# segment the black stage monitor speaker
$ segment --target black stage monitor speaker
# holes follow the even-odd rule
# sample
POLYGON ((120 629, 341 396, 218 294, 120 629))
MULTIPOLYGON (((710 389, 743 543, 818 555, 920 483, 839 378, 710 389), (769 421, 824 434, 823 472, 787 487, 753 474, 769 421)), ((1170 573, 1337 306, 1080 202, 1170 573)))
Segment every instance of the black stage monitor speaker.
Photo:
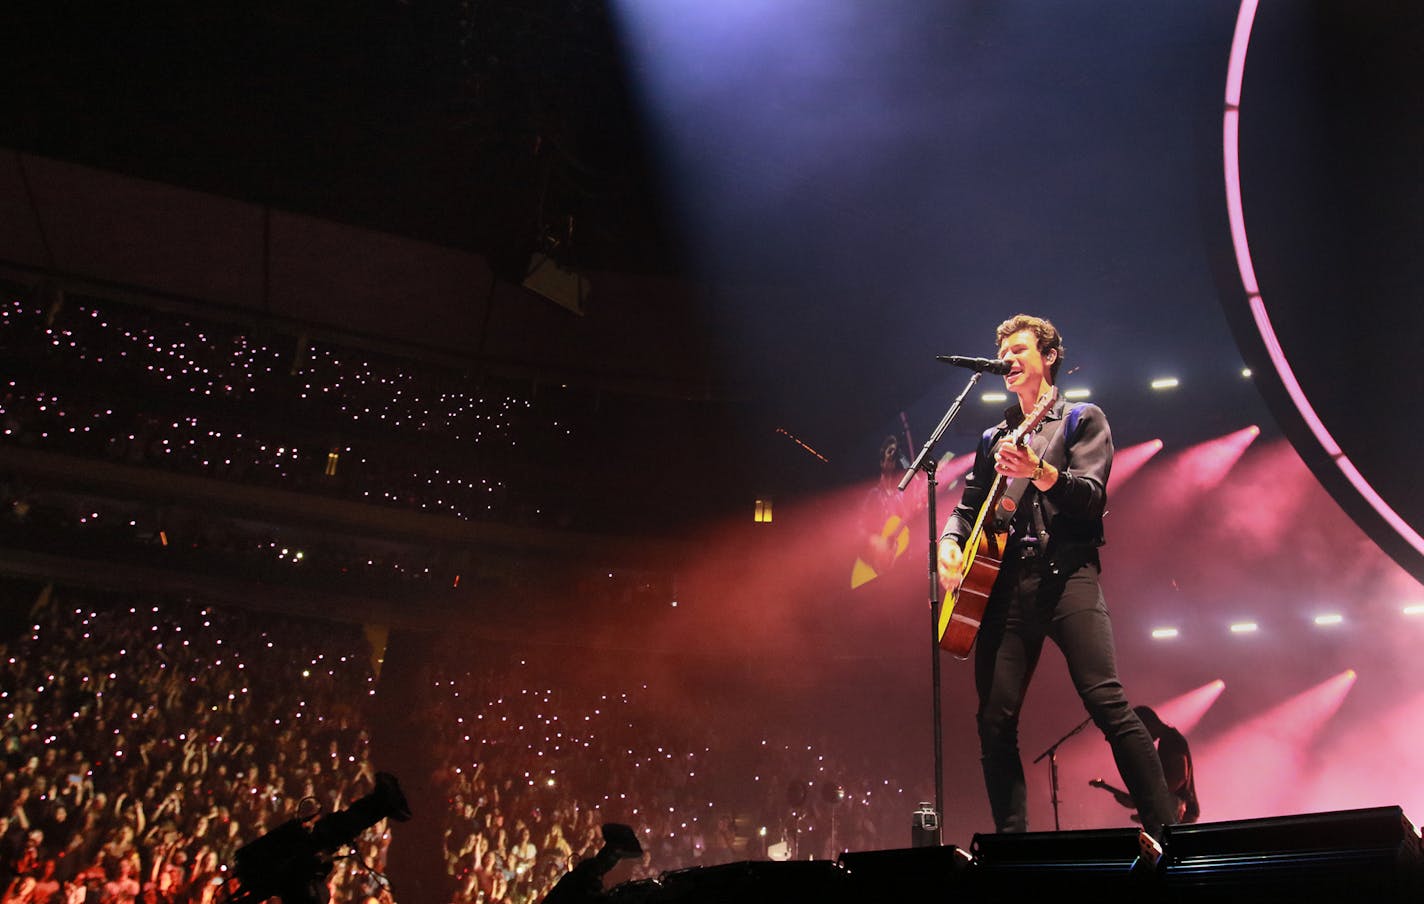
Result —
POLYGON ((979 866, 993 868, 1080 866, 1084 865, 1129 866, 1138 855, 1138 830, 1134 828, 974 835, 971 850, 979 866))
POLYGON ((965 849, 949 846, 920 846, 902 849, 842 853, 839 859, 859 900, 869 904, 911 901, 956 901, 971 858, 965 849))
POLYGON ((1421 900, 1421 850, 1419 834, 1398 806, 1175 826, 1165 832, 1165 879, 1181 900, 1219 900, 1244 896, 1261 901, 1298 901, 1331 899, 1365 901, 1421 900))
POLYGON ((1157 870, 1142 870, 1139 863, 1139 830, 1135 828, 975 835, 971 850, 974 860, 966 874, 966 901, 1002 901, 1041 896, 1059 901, 1084 896, 1096 903, 1124 901, 1143 902, 1157 900, 1161 877, 1157 870))

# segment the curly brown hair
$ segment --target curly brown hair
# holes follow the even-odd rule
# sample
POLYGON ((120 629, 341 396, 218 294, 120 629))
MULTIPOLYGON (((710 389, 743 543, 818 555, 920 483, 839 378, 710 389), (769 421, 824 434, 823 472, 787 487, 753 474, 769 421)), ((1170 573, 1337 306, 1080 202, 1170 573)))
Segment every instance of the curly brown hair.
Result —
POLYGON ((1028 329, 1035 335, 1039 352, 1042 356, 1051 350, 1057 353, 1049 368, 1049 381, 1056 385, 1057 374, 1064 358, 1064 346, 1062 337, 1057 328, 1047 319, 1025 314, 1018 314, 1002 322, 996 329, 996 348, 1002 345, 1007 338, 1015 333, 1028 329))

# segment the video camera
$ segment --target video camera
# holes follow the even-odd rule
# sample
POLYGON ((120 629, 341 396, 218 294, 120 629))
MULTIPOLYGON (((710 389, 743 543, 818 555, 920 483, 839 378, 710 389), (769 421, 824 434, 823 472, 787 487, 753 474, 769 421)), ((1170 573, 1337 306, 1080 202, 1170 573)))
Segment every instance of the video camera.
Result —
POLYGON ((285 904, 326 904, 328 896, 325 881, 332 868, 330 855, 353 842, 366 829, 387 818, 403 822, 411 818, 411 811, 395 777, 386 773, 376 773, 376 790, 352 803, 349 808, 319 817, 308 827, 309 819, 294 818, 238 849, 235 855, 235 874, 240 886, 228 904, 251 904, 279 896, 285 904))

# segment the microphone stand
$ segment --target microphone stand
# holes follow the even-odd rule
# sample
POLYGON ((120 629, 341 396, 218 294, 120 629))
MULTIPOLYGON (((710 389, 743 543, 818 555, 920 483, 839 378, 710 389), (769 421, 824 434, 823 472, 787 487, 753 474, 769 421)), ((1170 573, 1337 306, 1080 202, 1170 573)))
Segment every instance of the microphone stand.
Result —
POLYGON ((943 804, 943 749, 941 703, 941 673, 938 623, 940 615, 938 558, 938 523, 936 515, 936 461, 933 452, 942 435, 961 409, 963 401, 982 376, 982 371, 976 370, 971 376, 961 393, 955 399, 900 481, 898 488, 902 493, 918 471, 925 470, 927 482, 928 568, 932 682, 933 724, 934 803, 936 816, 935 827, 936 843, 941 843, 943 804))
POLYGON ((1051 801, 1053 806, 1055 830, 1059 830, 1059 787, 1056 751, 1062 744, 1085 728, 1092 721, 1090 717, 1085 719, 1032 761, 1035 765, 1046 756, 1050 758, 1051 801))

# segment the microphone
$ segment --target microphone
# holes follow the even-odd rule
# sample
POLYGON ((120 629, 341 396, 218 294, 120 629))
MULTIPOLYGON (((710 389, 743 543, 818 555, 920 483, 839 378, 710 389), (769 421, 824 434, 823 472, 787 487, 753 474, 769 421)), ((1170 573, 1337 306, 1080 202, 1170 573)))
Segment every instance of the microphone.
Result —
POLYGON ((998 375, 1006 375, 1012 370, 1012 364, 1007 359, 951 356, 936 356, 936 360, 971 369, 977 372, 986 372, 998 375))

